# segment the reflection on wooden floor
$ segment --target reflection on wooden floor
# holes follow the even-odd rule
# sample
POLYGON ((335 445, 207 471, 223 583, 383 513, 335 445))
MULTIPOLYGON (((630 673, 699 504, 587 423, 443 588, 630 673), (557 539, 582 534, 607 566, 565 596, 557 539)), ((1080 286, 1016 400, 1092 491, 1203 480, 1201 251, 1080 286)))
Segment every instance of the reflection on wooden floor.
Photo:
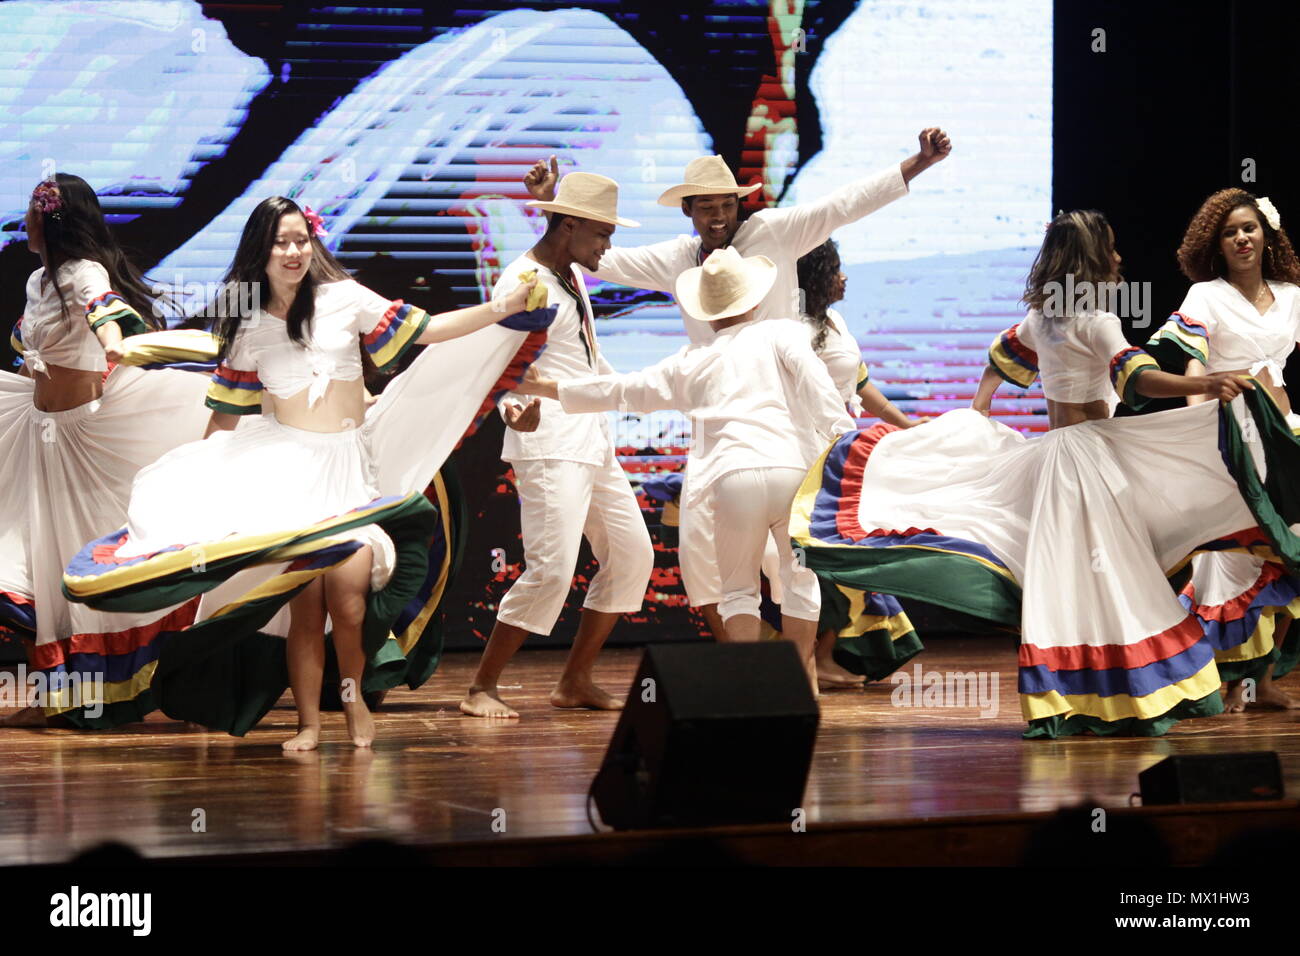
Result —
MULTIPOLYGON (((378 717, 379 736, 373 752, 357 751, 345 742, 342 714, 327 714, 323 746, 316 754, 284 755, 278 744, 294 732, 294 712, 288 697, 245 739, 193 730, 156 714, 148 722, 104 734, 64 730, 0 729, 0 863, 57 862, 104 840, 122 840, 152 857, 321 849, 378 836, 425 843, 590 833, 584 798, 617 719, 613 713, 555 711, 546 699, 563 661, 562 651, 523 652, 507 674, 503 694, 520 709, 520 721, 485 721, 462 717, 455 707, 478 659, 475 654, 450 654, 431 682, 418 692, 393 692, 378 717)), ((894 684, 823 695, 821 727, 804 805, 809 823, 1048 811, 1072 804, 1126 807, 1140 771, 1168 754, 1278 750, 1289 796, 1300 796, 1300 712, 1257 712, 1182 723, 1164 738, 1022 741, 1013 645, 1005 639, 936 641, 918 660, 927 671, 997 672, 997 715, 981 717, 979 709, 894 706, 894 684)), ((608 688, 626 690, 641 652, 621 649, 605 652, 597 675, 608 688)), ((1280 686, 1300 698, 1300 680, 1290 676, 1280 686)))

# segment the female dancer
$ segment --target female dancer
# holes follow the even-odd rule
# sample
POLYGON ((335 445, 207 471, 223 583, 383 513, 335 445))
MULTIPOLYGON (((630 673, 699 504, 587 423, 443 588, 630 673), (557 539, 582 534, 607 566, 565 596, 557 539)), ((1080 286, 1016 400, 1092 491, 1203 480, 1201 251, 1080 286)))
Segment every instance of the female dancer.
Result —
POLYGON ((1118 279, 1120 260, 1109 225, 1097 212, 1069 212, 1052 221, 1025 287, 1029 316, 997 339, 971 410, 952 411, 921 428, 902 431, 881 425, 841 438, 813 468, 797 499, 790 529, 812 568, 838 582, 919 598, 1021 628, 1020 692, 1029 738, 1081 733, 1148 735, 1163 733, 1180 718, 1221 713, 1218 672, 1199 625, 1170 592, 1164 575, 1205 542, 1259 525, 1276 555, 1300 562, 1300 543, 1286 526, 1300 515, 1277 514, 1241 443, 1236 419, 1212 403, 1133 418, 1110 418, 1110 388, 1132 406, 1145 398, 1203 394, 1225 401, 1244 394, 1264 445, 1300 451, 1268 396, 1230 373, 1182 377, 1161 372, 1146 353, 1127 344, 1115 314, 1060 301, 1069 274, 1077 291, 1103 291, 1118 279), (1051 426, 1048 435, 1031 441, 986 417, 1000 375, 1026 388, 1041 370, 1051 426))
POLYGON ((361 692, 385 688, 383 670, 405 671, 404 648, 389 633, 392 622, 425 580, 427 540, 433 530, 432 509, 420 493, 491 392, 528 329, 545 327, 553 310, 520 315, 534 283, 523 284, 504 300, 435 316, 377 295, 351 280, 319 240, 320 219, 282 196, 264 200, 246 222, 225 289, 256 282, 265 290, 265 307, 247 311, 239 294, 225 297, 217 330, 222 350, 206 403, 212 410, 207 439, 181 446, 140 473, 133 488, 127 529, 84 548, 65 580, 71 595, 102 605, 164 601, 166 593, 211 591, 200 613, 201 622, 167 645, 156 682, 163 711, 236 733, 246 732, 283 692, 285 665, 299 715, 298 733, 282 745, 287 750, 313 750, 319 742, 321 687, 326 664, 325 627, 329 616, 349 737, 358 748, 371 745, 375 728, 361 692), (381 370, 394 365, 408 347, 471 338, 474 347, 448 353, 428 349, 366 410, 359 342, 381 370), (288 641, 269 640, 263 627, 287 600, 289 609, 288 641), (504 320, 505 324, 486 339, 469 335, 504 320), (258 415, 234 430, 242 415, 258 415))
POLYGON ((159 302, 111 236, 94 190, 78 176, 60 173, 36 186, 25 218, 29 247, 43 263, 28 279, 26 309, 14 331, 13 344, 22 357, 21 373, 0 372, 0 515, 0 626, 29 640, 29 662, 42 706, 23 709, 3 723, 38 724, 55 714, 81 726, 97 727, 138 719, 152 708, 147 688, 161 641, 194 618, 190 604, 157 613, 109 614, 68 603, 59 590, 64 566, 88 539, 122 522, 135 472, 172 448, 202 435, 204 376, 176 370, 151 371, 114 365, 122 356, 123 337, 161 326, 159 302))
MULTIPOLYGON (((1300 429, 1300 416, 1293 412, 1283 381, 1283 366, 1300 339, 1300 265, 1273 205, 1265 198, 1257 199, 1243 189, 1224 189, 1207 198, 1191 221, 1178 251, 1179 267, 1193 282, 1182 305, 1147 346, 1157 358, 1191 374, 1228 371, 1256 376, 1294 427, 1300 429)), ((1256 681, 1255 700, 1260 704, 1286 709, 1300 706, 1273 684, 1273 678, 1287 674, 1300 656, 1300 640, 1284 640, 1291 618, 1300 611, 1300 577, 1285 574, 1279 566, 1249 554, 1221 552, 1195 556, 1192 579, 1183 590, 1184 603, 1197 615, 1214 647, 1221 677, 1228 683, 1227 712, 1241 712, 1246 704, 1246 677, 1256 681)), ((1202 400, 1193 395, 1188 404, 1202 400)))
MULTIPOLYGON (((893 595, 870 593, 835 585, 822 577, 820 581, 822 602, 817 645, 817 673, 821 689, 862 686, 863 675, 841 666, 833 659, 837 646, 849 665, 874 680, 894 671, 922 649, 906 613, 893 595)), ((855 417, 864 413, 902 429, 922 424, 897 409, 870 380, 858 346, 841 314, 830 306, 843 299, 847 283, 835 242, 829 238, 797 261, 799 284, 802 293, 803 321, 811 327, 813 349, 826 365, 839 392, 855 417)))

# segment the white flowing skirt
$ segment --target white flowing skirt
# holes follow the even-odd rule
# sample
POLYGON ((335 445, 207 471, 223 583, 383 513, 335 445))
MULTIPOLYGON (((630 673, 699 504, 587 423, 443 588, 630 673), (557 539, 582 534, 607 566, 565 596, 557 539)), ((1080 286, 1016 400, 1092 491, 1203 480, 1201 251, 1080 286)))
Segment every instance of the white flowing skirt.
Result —
MULTIPOLYGON (((128 539, 117 555, 123 559, 156 553, 178 542, 190 543, 200 561, 203 544, 232 536, 292 531, 363 506, 379 497, 365 427, 334 433, 312 432, 283 424, 268 413, 240 423, 238 428, 178 447, 138 474, 127 520, 128 539)), ((368 525, 347 531, 347 538, 373 547, 371 586, 382 589, 392 572, 394 556, 391 540, 376 526, 368 525)))
MULTIPOLYGON (((181 443, 201 435, 208 416, 202 402, 209 381, 205 375, 173 370, 148 371, 118 366, 107 377, 102 398, 67 411, 43 412, 33 405, 34 383, 30 378, 0 371, 0 513, 6 518, 0 532, 0 584, 5 622, 11 629, 34 638, 31 666, 48 674, 76 672, 104 677, 107 704, 131 698, 156 657, 154 645, 161 633, 184 626, 188 611, 179 608, 143 613, 108 613, 66 601, 61 589, 64 566, 87 542, 124 522, 132 484, 139 470, 181 443)), ((69 710, 55 700, 46 712, 59 713, 69 710)))
POLYGON ((1220 453, 1217 402, 1140 417, 1094 421, 1056 430, 1032 440, 971 410, 952 411, 918 428, 897 431, 882 425, 843 437, 811 471, 797 499, 791 534, 805 547, 810 565, 833 581, 936 603, 1021 627, 1020 680, 1022 710, 1029 721, 1058 717, 1048 735, 1059 733, 1065 720, 1098 732, 1151 732, 1119 729, 1173 714, 1184 702, 1210 709, 1219 684, 1212 653, 1196 621, 1174 596, 1165 576, 1204 543, 1257 525, 1220 453))

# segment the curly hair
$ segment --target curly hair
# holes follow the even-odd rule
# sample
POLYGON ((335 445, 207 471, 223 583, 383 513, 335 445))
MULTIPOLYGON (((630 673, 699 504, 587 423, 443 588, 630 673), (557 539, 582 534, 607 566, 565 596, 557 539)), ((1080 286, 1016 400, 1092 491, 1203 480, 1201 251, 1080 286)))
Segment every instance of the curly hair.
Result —
POLYGON ((1284 229, 1273 229, 1260 211, 1255 196, 1241 188, 1229 188, 1214 193, 1204 201, 1188 225, 1177 253, 1177 259, 1182 273, 1193 282, 1209 281, 1226 274, 1219 238, 1225 221, 1234 210, 1245 207, 1253 211, 1264 233, 1266 242, 1262 266, 1262 278, 1300 284, 1300 264, 1284 229))
POLYGON ((1030 308, 1042 311, 1053 290, 1067 285, 1067 276, 1072 276, 1075 286, 1090 283, 1098 285, 1112 281, 1115 269, 1112 257, 1113 246, 1109 224, 1104 215, 1096 210, 1075 210, 1060 213, 1049 223, 1041 246, 1028 274, 1022 302, 1030 308))
POLYGON ((818 351, 823 347, 827 334, 831 327, 827 309, 831 305, 835 281, 841 266, 836 243, 829 239, 800 258, 797 263, 798 282, 803 295, 804 304, 803 311, 812 321, 816 331, 812 344, 814 351, 818 351))

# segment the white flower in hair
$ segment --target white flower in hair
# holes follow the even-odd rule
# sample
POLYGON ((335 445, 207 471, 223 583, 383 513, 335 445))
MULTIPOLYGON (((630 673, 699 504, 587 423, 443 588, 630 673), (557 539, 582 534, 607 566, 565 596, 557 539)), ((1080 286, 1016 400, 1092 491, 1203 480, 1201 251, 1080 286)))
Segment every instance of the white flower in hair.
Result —
POLYGON ((1276 208, 1270 200, 1266 197, 1259 197, 1256 201, 1256 205, 1272 229, 1276 231, 1280 228, 1280 216, 1276 208))

